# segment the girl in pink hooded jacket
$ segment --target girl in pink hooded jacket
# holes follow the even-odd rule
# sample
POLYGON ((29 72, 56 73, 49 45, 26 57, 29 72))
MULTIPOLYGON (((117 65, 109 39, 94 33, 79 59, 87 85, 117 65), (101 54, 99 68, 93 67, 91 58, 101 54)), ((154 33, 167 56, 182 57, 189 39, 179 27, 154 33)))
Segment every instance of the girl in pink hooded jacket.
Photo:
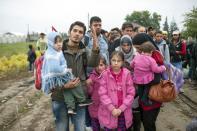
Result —
POLYGON ((100 102, 98 91, 98 90, 100 86, 100 81, 99 81, 101 77, 101 75, 105 69, 106 69, 107 65, 106 59, 102 56, 99 56, 98 61, 96 65, 96 68, 91 72, 89 77, 87 81, 86 81, 88 88, 88 93, 91 98, 91 99, 93 102, 93 104, 89 105, 88 109, 91 119, 91 124, 93 131, 100 131, 100 124, 98 118, 98 110, 100 102))
POLYGON ((134 99, 135 93, 135 89, 134 89, 130 71, 125 68, 122 67, 124 60, 124 55, 122 52, 118 51, 114 51, 111 55, 111 61, 110 59, 111 66, 103 72, 100 82, 99 94, 100 96, 100 104, 98 112, 98 116, 100 124, 103 126, 106 131, 108 131, 114 129, 124 131, 131 126, 132 122, 132 115, 131 106, 134 99))

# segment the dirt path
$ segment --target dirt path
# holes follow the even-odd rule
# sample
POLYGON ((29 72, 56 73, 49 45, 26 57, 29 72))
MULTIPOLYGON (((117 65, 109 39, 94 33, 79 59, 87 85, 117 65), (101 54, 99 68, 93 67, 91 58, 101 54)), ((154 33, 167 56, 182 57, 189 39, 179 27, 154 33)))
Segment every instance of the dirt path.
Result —
MULTIPOLYGON (((183 102, 177 102, 180 100, 178 100, 180 98, 177 98, 177 100, 175 102, 171 102, 171 103, 164 104, 164 107, 162 107, 158 118, 157 121, 157 127, 158 131, 185 131, 186 126, 191 120, 191 115, 187 113, 189 112, 183 112, 186 110, 191 110, 189 109, 184 109, 181 107, 180 109, 180 104, 183 102)), ((186 108, 188 108, 187 106, 186 108)))
MULTIPOLYGON (((53 116, 51 110, 51 106, 50 97, 45 95, 40 91, 36 90, 33 85, 33 77, 26 77, 19 80, 11 80, 4 82, 1 81, 0 92, 0 131, 54 131, 54 121, 53 116)), ((185 131, 185 127, 191 120, 195 116, 197 116, 197 111, 196 111, 186 104, 188 102, 183 102, 181 97, 179 97, 173 102, 164 104, 164 105, 161 109, 157 122, 157 131, 185 131)), ((186 95, 192 95, 192 99, 195 101, 197 98, 196 94, 197 90, 193 90, 191 94, 190 88, 186 85, 186 95)))
POLYGON ((36 90, 33 85, 33 77, 28 77, 30 78, 25 78, 20 80, 20 81, 9 80, 9 81, 1 85, 0 90, 0 130, 5 131, 9 130, 18 131, 22 131, 24 130, 29 131, 33 130, 38 131, 42 131, 47 130, 45 131, 53 130, 52 128, 54 127, 50 103, 50 98, 46 96, 40 91, 36 90))

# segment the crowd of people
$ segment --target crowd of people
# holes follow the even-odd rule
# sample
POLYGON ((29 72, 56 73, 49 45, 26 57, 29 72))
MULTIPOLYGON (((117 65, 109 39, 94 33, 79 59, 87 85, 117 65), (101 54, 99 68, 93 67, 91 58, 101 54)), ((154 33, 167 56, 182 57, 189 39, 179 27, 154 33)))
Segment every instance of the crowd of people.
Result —
MULTIPOLYGON (((186 40, 182 39, 179 31, 172 32, 172 40, 168 40, 167 31, 158 31, 152 27, 144 27, 142 26, 134 27, 132 23, 128 22, 123 23, 121 29, 115 27, 108 32, 102 29, 102 20, 97 15, 90 18, 90 30, 86 31, 86 27, 84 23, 77 21, 71 24, 69 30, 68 39, 64 40, 61 38, 60 34, 56 32, 52 32, 47 35, 47 44, 41 46, 42 42, 37 43, 38 50, 41 50, 44 57, 41 76, 42 76, 42 90, 47 94, 51 93, 52 109, 55 119, 55 127, 57 131, 69 131, 69 122, 73 123, 75 131, 82 131, 89 130, 98 131, 102 130, 109 131, 115 130, 119 131, 140 131, 142 122, 145 131, 156 131, 156 122, 162 103, 149 99, 148 93, 151 86, 157 84, 163 79, 162 75, 166 70, 166 64, 169 64, 181 72, 183 67, 189 66, 188 78, 192 85, 197 85, 197 74, 196 70, 197 64, 197 43, 190 37, 186 40), (159 59, 153 52, 159 52, 163 59, 159 59), (44 52, 42 47, 45 47, 44 52)), ((181 87, 177 91, 183 92, 181 87)))

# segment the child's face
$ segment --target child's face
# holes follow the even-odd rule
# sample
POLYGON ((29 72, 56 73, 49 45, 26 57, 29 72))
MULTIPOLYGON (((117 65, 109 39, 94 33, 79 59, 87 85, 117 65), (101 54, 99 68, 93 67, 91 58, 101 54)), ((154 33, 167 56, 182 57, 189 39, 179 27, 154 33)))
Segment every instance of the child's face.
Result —
POLYGON ((54 45, 54 49, 59 52, 62 50, 62 42, 56 42, 54 45))
POLYGON ((162 40, 163 36, 162 34, 158 33, 155 35, 155 39, 158 43, 159 42, 162 40))
POLYGON ((111 59, 111 66, 113 70, 114 71, 118 72, 121 68, 123 64, 123 61, 121 57, 117 55, 114 55, 111 59))
POLYGON ((122 49, 125 53, 129 53, 131 49, 131 45, 127 43, 123 43, 121 46, 122 49))
POLYGON ((103 72, 106 68, 106 65, 102 62, 104 61, 100 60, 99 64, 96 68, 96 70, 99 74, 103 72))

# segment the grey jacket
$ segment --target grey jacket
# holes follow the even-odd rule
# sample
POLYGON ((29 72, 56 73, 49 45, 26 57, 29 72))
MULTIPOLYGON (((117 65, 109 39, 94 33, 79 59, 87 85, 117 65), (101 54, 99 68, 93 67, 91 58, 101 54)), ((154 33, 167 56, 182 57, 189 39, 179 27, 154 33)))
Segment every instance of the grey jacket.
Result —
POLYGON ((169 49, 168 45, 167 45, 165 40, 162 40, 162 41, 158 43, 158 42, 155 41, 156 44, 162 54, 164 58, 164 61, 168 63, 170 63, 170 58, 169 49))

